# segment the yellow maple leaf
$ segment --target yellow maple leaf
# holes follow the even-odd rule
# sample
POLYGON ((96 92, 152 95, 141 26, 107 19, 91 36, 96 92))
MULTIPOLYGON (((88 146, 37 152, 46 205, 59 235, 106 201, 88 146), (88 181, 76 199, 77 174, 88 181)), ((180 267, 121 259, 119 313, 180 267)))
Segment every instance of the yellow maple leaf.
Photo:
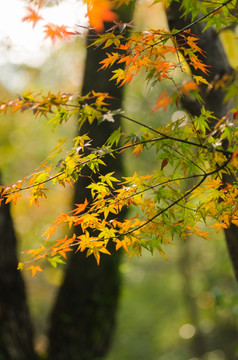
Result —
POLYGON ((208 81, 204 78, 201 76, 195 76, 194 74, 193 78, 197 84, 203 83, 207 85, 209 85, 208 81))

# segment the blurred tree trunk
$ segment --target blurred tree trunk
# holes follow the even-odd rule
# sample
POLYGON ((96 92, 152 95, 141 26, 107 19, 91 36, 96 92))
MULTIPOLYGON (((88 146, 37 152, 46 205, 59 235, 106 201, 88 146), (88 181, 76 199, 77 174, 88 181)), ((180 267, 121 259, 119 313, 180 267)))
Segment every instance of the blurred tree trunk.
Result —
POLYGON ((191 255, 192 250, 190 241, 185 241, 182 245, 180 251, 180 257, 178 262, 179 270, 182 280, 182 284, 181 288, 184 298, 186 311, 193 326, 195 326, 196 330, 195 336, 191 339, 189 344, 192 355, 199 358, 206 353, 208 349, 206 340, 204 334, 200 331, 199 324, 199 313, 196 300, 197 300, 194 294, 193 287, 193 283, 194 279, 191 275, 191 265, 194 260, 191 255))
MULTIPOLYGON (((49 358, 53 360, 78 360, 101 359, 107 353, 113 333, 120 285, 119 267, 120 261, 120 254, 115 252, 110 256, 104 254, 98 267, 93 255, 88 258, 82 253, 73 254, 69 261, 63 283, 61 287, 50 319, 49 346, 49 358)), ((111 52, 110 47, 105 50, 101 48, 89 47, 87 51, 87 55, 83 89, 81 93, 86 94, 93 89, 97 92, 105 92, 112 96, 110 109, 117 109, 122 107, 122 88, 116 87, 114 82, 110 82, 111 72, 115 68, 105 71, 98 71, 99 62, 105 58, 105 52, 111 52)), ((85 124, 80 131, 81 134, 88 133, 93 142, 92 147, 101 146, 114 130, 118 128, 119 124, 116 120, 115 122, 104 122, 99 125, 95 123, 91 125, 85 124)), ((90 191, 86 188, 90 182, 87 177, 81 177, 76 186, 74 203, 83 203, 85 196, 90 202, 91 198, 90 191)), ((110 172, 115 172, 116 177, 122 174, 122 163, 120 157, 105 159, 106 167, 100 169, 101 175, 110 172)), ((130 6, 120 8, 120 20, 125 23, 131 22, 134 4, 131 0, 130 6)), ((107 24, 109 28, 116 24, 107 24)), ((90 35, 88 43, 90 44, 90 35)))
MULTIPOLYGON (((204 52, 204 56, 197 53, 202 62, 209 66, 208 68, 209 72, 207 75, 198 70, 196 75, 200 75, 210 83, 215 85, 216 81, 224 75, 231 75, 233 70, 230 65, 219 37, 215 29, 211 28, 203 31, 205 23, 199 23, 191 28, 191 33, 199 38, 198 45, 204 52)), ((230 103, 224 102, 225 94, 224 90, 220 87, 215 91, 214 85, 208 92, 206 86, 201 86, 201 95, 203 99, 205 108, 213 112, 214 115, 219 119, 227 115, 232 106, 230 103)), ((238 281, 238 228, 233 225, 225 231, 226 242, 236 278, 238 281)), ((182 13, 180 9, 180 3, 173 2, 169 9, 167 16, 170 29, 175 29, 179 30, 191 23, 191 16, 181 17, 182 13)), ((209 346, 204 336, 198 331, 192 342, 192 346, 193 356, 199 357, 207 351, 209 350, 209 346)), ((193 116, 199 116, 201 111, 201 104, 196 100, 186 95, 181 102, 183 107, 193 116)), ((234 350, 237 334, 236 329, 232 329, 233 332, 229 342, 228 348, 224 349, 228 358, 235 358, 234 350)), ((190 294, 185 294, 187 302, 194 302, 194 300, 189 298, 190 294)), ((227 178, 223 182, 231 182, 235 179, 227 178)), ((211 123, 211 129, 214 127, 215 123, 211 123)), ((178 35, 177 41, 182 40, 178 35)), ((220 329, 221 333, 224 329, 220 329)))
POLYGON ((17 269, 18 262, 16 252, 16 236, 14 230, 9 208, 9 204, 2 204, 0 208, 0 360, 25 360, 36 359, 33 348, 33 335, 26 298, 24 283, 21 274, 17 269))
MULTIPOLYGON (((206 75, 198 70, 197 74, 208 80, 209 83, 213 84, 224 75, 231 75, 233 70, 230 65, 221 42, 219 36, 214 28, 210 28, 203 32, 204 23, 199 23, 192 27, 191 32, 199 37, 198 45, 204 52, 204 56, 197 54, 197 56, 208 66, 209 73, 206 75)), ((216 91, 214 87, 207 91, 205 86, 201 86, 201 94, 206 109, 212 111, 217 118, 221 118, 226 115, 227 115, 232 106, 229 102, 224 103, 225 93, 224 91, 220 86, 216 91)), ((231 225, 230 228, 225 231, 226 242, 236 278, 238 281, 238 227, 231 225)), ((191 19, 189 16, 181 18, 181 12, 179 9, 180 3, 173 3, 168 12, 168 20, 170 28, 182 29, 183 28, 190 23, 191 19)), ((185 109, 193 115, 199 116, 201 108, 200 104, 189 97, 185 97, 182 102, 185 109)), ((230 182, 235 180, 227 177, 223 180, 230 182)))

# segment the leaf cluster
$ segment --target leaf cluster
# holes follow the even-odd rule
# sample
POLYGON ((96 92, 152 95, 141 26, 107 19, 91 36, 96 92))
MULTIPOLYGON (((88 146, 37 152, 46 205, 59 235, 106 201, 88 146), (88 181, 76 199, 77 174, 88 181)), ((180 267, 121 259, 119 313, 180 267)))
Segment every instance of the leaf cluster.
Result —
MULTIPOLYGON (((1 100, 0 105, 0 112, 32 111, 35 117, 45 117, 54 129, 77 116, 79 128, 85 123, 101 122, 106 121, 113 122, 119 117, 137 125, 137 132, 124 134, 119 126, 101 148, 94 148, 92 139, 85 133, 73 139, 69 151, 65 152, 62 147, 66 139, 61 140, 52 152, 38 168, 17 183, 1 187, 0 202, 17 202, 23 191, 28 191, 30 205, 39 204, 39 199, 47 199, 47 191, 56 184, 72 186, 87 171, 92 201, 86 200, 81 204, 76 204, 74 209, 68 213, 61 214, 45 232, 46 242, 39 249, 26 251, 30 258, 24 263, 31 263, 37 260, 47 259, 54 268, 67 257, 67 253, 73 250, 83 252, 88 256, 93 255, 99 265, 101 253, 109 255, 108 243, 113 242, 116 250, 123 249, 131 257, 135 255, 140 256, 144 247, 152 253, 156 250, 166 258, 164 247, 173 243, 176 236, 186 239, 191 233, 207 239, 208 233, 201 229, 201 223, 209 224, 211 220, 218 231, 233 224, 238 224, 238 209, 237 204, 238 186, 237 181, 224 185, 223 180, 224 173, 236 177, 238 153, 237 109, 233 109, 221 119, 217 119, 213 113, 202 107, 200 116, 195 117, 187 116, 154 128, 128 116, 119 110, 110 111, 110 94, 97 92, 93 90, 86 95, 57 93, 35 94, 31 91, 13 100, 1 100), (106 163, 105 158, 109 156, 115 157, 123 152, 129 152, 137 157, 142 153, 152 149, 158 166, 149 173, 144 175, 136 172, 125 178, 118 178, 114 171, 102 176, 101 169, 106 163), (118 221, 118 216, 124 208, 134 208, 134 217, 118 221), (62 227, 73 234, 57 240, 57 230, 62 227), (73 229, 80 228, 80 235, 76 236, 73 229), (211 121, 216 123, 215 129, 211 129, 211 121), (94 181, 96 173, 99 181, 94 181)), ((171 88, 160 93, 152 111, 164 111, 171 105, 177 106, 179 100, 188 95, 193 96, 201 103, 200 86, 210 86, 205 78, 209 70, 197 54, 205 55, 199 47, 197 38, 192 33, 193 23, 206 20, 208 26, 216 25, 219 30, 225 21, 234 21, 235 2, 231 0, 221 3, 210 1, 205 5, 198 1, 181 1, 185 16, 189 13, 194 14, 190 27, 170 32, 166 30, 152 29, 142 32, 132 31, 129 39, 125 37, 113 12, 112 3, 106 0, 89 0, 88 5, 88 14, 91 24, 95 29, 95 38, 90 46, 113 47, 99 65, 101 71, 116 64, 117 68, 112 71, 111 81, 115 81, 115 86, 121 86, 131 81, 142 70, 148 83, 153 86, 164 80, 171 82, 171 88), (188 74, 184 82, 177 84, 174 78, 175 70, 184 73, 184 69, 181 63, 181 53, 192 71, 199 69, 205 77, 188 74), (103 22, 113 20, 116 24, 108 31, 103 33, 103 22), (199 13, 203 14, 198 20, 194 20, 199 13)), ((31 265, 27 268, 32 271, 33 276, 42 269, 37 265, 31 265)), ((226 98, 233 96, 234 90, 230 84, 226 98)), ((223 86, 227 80, 223 79, 218 86, 223 86)), ((32 17, 33 24, 38 18, 32 17)), ((25 267, 21 262, 19 269, 25 267)))

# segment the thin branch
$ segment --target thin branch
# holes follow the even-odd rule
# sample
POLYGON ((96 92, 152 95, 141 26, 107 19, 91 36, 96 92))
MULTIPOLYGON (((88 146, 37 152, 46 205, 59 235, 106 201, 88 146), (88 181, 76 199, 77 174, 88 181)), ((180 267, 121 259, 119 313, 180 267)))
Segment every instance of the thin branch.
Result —
MULTIPOLYGON (((139 125, 144 127, 157 134, 165 138, 165 139, 172 140, 177 142, 181 142, 186 144, 200 148, 207 149, 205 150, 210 150, 209 146, 208 146, 198 143, 193 142, 188 140, 176 138, 160 132, 147 125, 140 122, 136 120, 124 115, 120 115, 121 117, 139 125)), ((225 155, 232 155, 232 152, 222 149, 213 149, 217 152, 223 153, 225 155)))
POLYGON ((148 50, 150 47, 154 47, 155 45, 164 44, 169 40, 173 38, 174 36, 176 39, 176 36, 189 29, 193 27, 215 13, 216 12, 217 12, 221 9, 226 6, 233 1, 231 0, 227 0, 227 1, 218 6, 205 15, 204 15, 197 19, 185 26, 183 28, 172 34, 171 34, 163 39, 156 42, 152 45, 150 45, 144 49, 142 50, 144 51, 148 50))
POLYGON ((190 162, 192 164, 200 170, 205 174, 205 170, 204 170, 197 164, 192 160, 186 157, 180 152, 176 149, 175 149, 171 146, 167 144, 164 145, 166 146, 171 150, 179 154, 182 158, 186 159, 186 161, 190 162))
POLYGON ((227 0, 219 6, 218 6, 214 9, 205 15, 202 16, 196 20, 195 20, 189 24, 184 27, 173 34, 172 33, 171 37, 175 37, 181 33, 191 28, 197 24, 204 20, 215 13, 216 12, 217 12, 221 9, 226 6, 233 1, 231 0, 227 0))
POLYGON ((197 184, 188 191, 182 196, 171 204, 152 217, 147 220, 146 222, 139 226, 134 229, 130 230, 127 232, 122 235, 124 236, 129 235, 134 232, 142 228, 148 224, 168 210, 173 207, 181 201, 183 200, 201 185, 206 179, 209 176, 219 172, 221 170, 225 168, 229 162, 231 158, 231 156, 224 164, 217 169, 203 175, 202 174, 203 178, 198 182, 200 183, 197 184))

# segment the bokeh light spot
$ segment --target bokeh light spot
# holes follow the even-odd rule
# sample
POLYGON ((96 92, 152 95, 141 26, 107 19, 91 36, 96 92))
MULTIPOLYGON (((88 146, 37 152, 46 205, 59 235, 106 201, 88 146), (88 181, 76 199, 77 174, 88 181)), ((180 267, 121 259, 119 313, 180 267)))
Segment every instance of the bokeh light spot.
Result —
POLYGON ((191 324, 185 324, 181 326, 179 330, 179 334, 181 338, 185 339, 189 339, 193 337, 194 336, 196 331, 195 327, 191 324))

